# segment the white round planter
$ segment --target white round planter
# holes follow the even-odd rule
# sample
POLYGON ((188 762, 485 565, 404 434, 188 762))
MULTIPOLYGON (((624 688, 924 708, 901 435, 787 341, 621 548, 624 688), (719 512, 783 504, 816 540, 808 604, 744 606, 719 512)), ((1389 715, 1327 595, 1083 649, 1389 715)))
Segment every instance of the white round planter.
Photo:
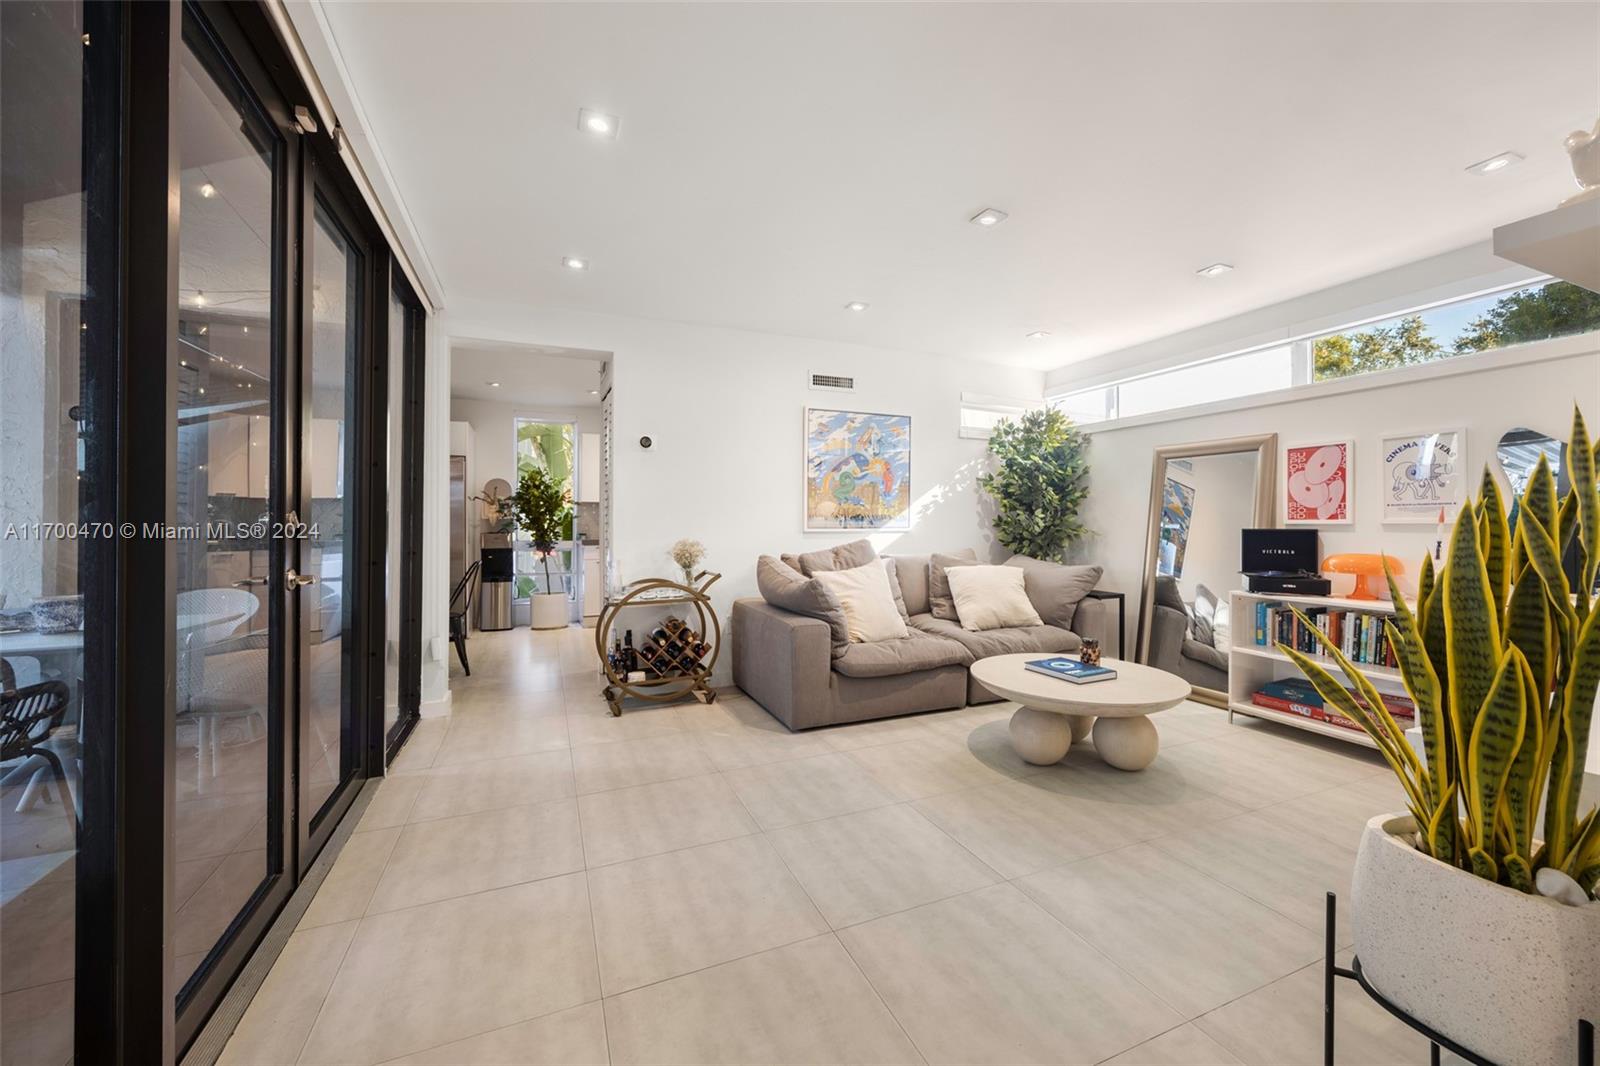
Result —
POLYGON ((1416 831, 1410 815, 1392 814, 1371 818, 1363 832, 1352 884, 1353 923, 1356 952, 1367 980, 1390 1001, 1442 1034, 1492 1062, 1568 1066, 1577 1061, 1578 1019, 1600 1019, 1600 902, 1577 908, 1494 884, 1425 855, 1400 835, 1416 831))
POLYGON ((530 599, 530 624, 532 629, 552 629, 565 628, 569 623, 569 612, 568 599, 565 593, 547 593, 545 594, 531 594, 530 599))

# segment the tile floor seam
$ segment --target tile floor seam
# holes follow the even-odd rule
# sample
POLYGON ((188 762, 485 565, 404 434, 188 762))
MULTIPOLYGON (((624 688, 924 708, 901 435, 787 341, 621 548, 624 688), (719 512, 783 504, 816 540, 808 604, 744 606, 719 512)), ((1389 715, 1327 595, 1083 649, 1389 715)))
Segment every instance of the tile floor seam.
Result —
POLYGON ((301 1061, 310 1042, 311 1037, 322 1017, 333 989, 343 971, 350 952, 365 922, 364 916, 354 919, 356 924, 335 968, 334 972, 320 998, 317 1010, 299 1043, 299 1047, 291 1061, 296 1064, 301 1061))
POLYGON ((913 1050, 926 1066, 932 1061, 918 1044, 902 1021, 894 1011, 881 991, 876 986, 837 931, 831 934, 842 949, 852 965, 874 995, 887 1014, 894 1022, 913 1050))
POLYGON ((915 805, 917 801, 906 801, 905 805, 909 806, 916 814, 975 861, 985 870, 993 874, 996 879, 995 883, 1002 883, 1008 880, 1001 872, 982 860, 979 856, 954 836, 944 827, 915 805))
POLYGON ((557 1008, 464 1036, 457 1037, 424 1047, 404 1052, 376 1062, 372 1066, 383 1066, 413 1056, 433 1051, 454 1044, 510 1029, 572 1010, 602 1002, 601 998, 597 998, 557 1008))
MULTIPOLYGON (((588 910, 591 930, 591 943, 594 951, 595 963, 596 988, 599 993, 602 1004, 602 1027, 606 1048, 608 1065, 611 1062, 611 1035, 609 1029, 609 1021, 603 1006, 604 988, 600 971, 600 951, 598 939, 597 923, 595 919, 586 842, 584 838, 581 804, 575 802, 581 861, 582 859, 586 904, 588 910)), ((571 763, 569 748, 569 764, 571 763)))

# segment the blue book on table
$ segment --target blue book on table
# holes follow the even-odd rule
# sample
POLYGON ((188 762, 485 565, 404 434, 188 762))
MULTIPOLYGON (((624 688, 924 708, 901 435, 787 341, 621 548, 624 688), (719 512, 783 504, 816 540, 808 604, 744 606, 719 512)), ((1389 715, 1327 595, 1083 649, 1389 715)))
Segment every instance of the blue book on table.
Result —
POLYGON ((1026 662, 1025 666, 1029 670, 1078 684, 1082 684, 1114 679, 1117 675, 1115 670, 1102 666, 1086 664, 1075 659, 1065 658, 1050 658, 1026 662))

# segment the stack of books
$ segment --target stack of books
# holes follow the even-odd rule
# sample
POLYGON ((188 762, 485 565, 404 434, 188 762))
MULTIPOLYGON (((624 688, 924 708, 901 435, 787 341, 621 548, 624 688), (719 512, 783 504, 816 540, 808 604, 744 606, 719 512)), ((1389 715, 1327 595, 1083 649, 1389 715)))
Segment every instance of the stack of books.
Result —
MULTIPOLYGON (((1270 709, 1290 713, 1331 725, 1362 732, 1360 726, 1347 718, 1338 709, 1326 709, 1323 700, 1309 681, 1296 678, 1272 681, 1252 694, 1252 704, 1270 709)), ((1402 729, 1410 728, 1415 722, 1415 708, 1411 700, 1405 696, 1380 692, 1386 708, 1402 729)), ((1365 707, 1367 701, 1352 691, 1358 705, 1365 707)))
POLYGON ((1114 669, 1098 665, 1091 665, 1070 658, 1059 657, 1030 661, 1024 664, 1027 670, 1064 680, 1076 684, 1084 684, 1115 679, 1118 675, 1114 669))
MULTIPOLYGON (((1321 606, 1301 607, 1301 612, 1354 663, 1395 668, 1397 663, 1384 629, 1387 613, 1321 606)), ((1286 604, 1258 600, 1256 608, 1255 645, 1272 648, 1281 642, 1307 655, 1327 657, 1320 642, 1286 604)))

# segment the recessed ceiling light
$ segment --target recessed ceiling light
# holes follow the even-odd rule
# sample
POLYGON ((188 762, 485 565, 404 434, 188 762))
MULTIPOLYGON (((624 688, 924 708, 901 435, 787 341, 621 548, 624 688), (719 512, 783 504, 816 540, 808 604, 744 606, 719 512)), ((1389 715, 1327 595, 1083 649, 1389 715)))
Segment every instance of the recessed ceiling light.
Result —
POLYGON ((490 381, 486 382, 487 386, 493 388, 497 388, 501 386, 501 383, 497 381, 490 381))
POLYGON ((1213 278, 1231 271, 1235 268, 1230 264, 1218 262, 1204 267, 1196 271, 1199 276, 1207 278, 1213 278))
POLYGON ((1467 171, 1481 175, 1486 175, 1495 173, 1522 161, 1525 157, 1511 150, 1467 166, 1467 171))
POLYGON ((579 112, 578 126, 581 131, 596 136, 612 139, 616 137, 620 122, 619 117, 588 108, 581 108, 579 112))
POLYGON ((599 390, 595 389, 588 390, 588 395, 599 395, 599 390))
POLYGON ((246 326, 242 326, 242 332, 247 335, 250 331, 250 327, 246 326))
POLYGON ((589 264, 587 260, 581 257, 567 256, 562 259, 562 265, 569 270, 578 271, 583 271, 588 269, 589 264))
POLYGON ((203 290, 197 290, 196 296, 194 300, 194 305, 198 307, 202 307, 206 305, 206 298, 203 290))
POLYGON ((1005 221, 1009 217, 1007 212, 994 208, 986 208, 970 218, 969 221, 982 227, 992 227, 1005 221))
POLYGON ((845 309, 854 312, 863 312, 868 309, 869 304, 859 301, 852 301, 844 305, 845 309))
POLYGON ((1048 339, 1051 335, 1050 331, 1040 330, 1035 330, 1026 334, 1026 338, 1031 340, 1038 341, 1048 339))
POLYGON ((216 194, 217 190, 213 184, 208 182, 200 185, 198 191, 202 198, 213 198, 216 194))

